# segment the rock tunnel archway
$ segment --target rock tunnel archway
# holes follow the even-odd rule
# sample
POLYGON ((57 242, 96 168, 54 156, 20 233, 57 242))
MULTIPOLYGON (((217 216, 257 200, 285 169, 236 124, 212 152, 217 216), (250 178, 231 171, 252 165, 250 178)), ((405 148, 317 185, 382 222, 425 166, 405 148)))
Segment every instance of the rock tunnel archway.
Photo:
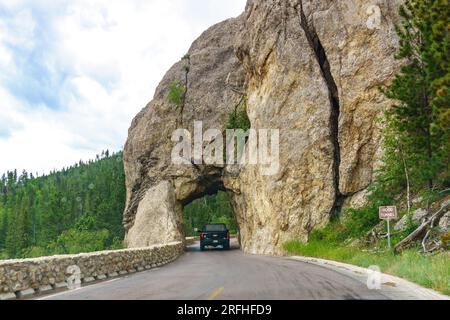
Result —
POLYGON ((249 0, 244 14, 211 27, 194 42, 187 56, 171 68, 160 83, 152 100, 133 120, 124 152, 127 198, 124 222, 128 247, 137 247, 183 239, 182 207, 195 199, 221 190, 228 192, 239 225, 242 249, 247 252, 261 254, 280 254, 283 243, 294 238, 307 240, 312 229, 326 225, 333 214, 346 208, 363 204, 381 154, 379 128, 373 123, 384 107, 392 104, 379 92, 378 87, 390 82, 399 64, 394 58, 397 41, 393 38, 397 16, 392 8, 381 6, 384 24, 375 29, 366 23, 370 18, 364 5, 350 5, 355 9, 349 13, 347 4, 338 2, 294 0, 266 1, 249 0), (272 176, 262 176, 257 165, 238 168, 225 168, 203 165, 176 166, 171 162, 172 132, 181 128, 193 132, 194 121, 203 121, 203 128, 225 130, 228 117, 245 95, 249 115, 253 129, 280 129, 280 171, 272 176), (185 87, 181 108, 175 106, 167 100, 169 87, 175 82, 185 87), (337 98, 339 113, 335 112, 337 98))
POLYGON ((221 191, 226 191, 222 181, 217 176, 213 175, 208 177, 200 176, 194 180, 190 181, 182 179, 180 180, 167 180, 161 181, 147 190, 144 196, 139 203, 136 213, 134 224, 127 233, 126 242, 133 247, 144 247, 161 242, 184 241, 185 235, 183 221, 183 208, 196 200, 208 195, 214 195, 221 191))
POLYGON ((214 224, 219 223, 226 225, 231 235, 235 235, 238 241, 239 239, 239 229, 237 225, 236 215, 232 207, 228 192, 219 191, 212 195, 206 195, 191 202, 183 207, 183 225, 186 237, 198 237, 200 234, 198 230, 202 230, 205 225, 212 223, 214 224))

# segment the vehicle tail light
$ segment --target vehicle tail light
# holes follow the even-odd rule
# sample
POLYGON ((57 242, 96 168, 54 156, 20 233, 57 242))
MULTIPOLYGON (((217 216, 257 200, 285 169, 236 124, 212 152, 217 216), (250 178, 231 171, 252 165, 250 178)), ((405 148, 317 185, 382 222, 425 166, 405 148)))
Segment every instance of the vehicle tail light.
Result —
POLYGON ((200 235, 200 239, 203 240, 205 239, 205 233, 201 233, 200 235))

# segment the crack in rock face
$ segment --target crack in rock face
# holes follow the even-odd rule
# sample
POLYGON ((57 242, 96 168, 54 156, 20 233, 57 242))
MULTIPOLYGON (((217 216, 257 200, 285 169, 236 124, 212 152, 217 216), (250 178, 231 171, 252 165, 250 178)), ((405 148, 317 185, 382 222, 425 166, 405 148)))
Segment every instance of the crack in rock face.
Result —
POLYGON ((172 134, 177 128, 179 110, 169 103, 167 98, 169 83, 176 81, 183 82, 185 61, 180 61, 171 68, 158 87, 154 99, 133 120, 124 152, 127 194, 127 202, 124 218, 127 246, 138 247, 183 239, 182 208, 197 198, 221 191, 228 193, 240 230, 240 242, 244 252, 260 254, 283 254, 282 247, 287 240, 298 239, 307 241, 311 230, 327 225, 331 216, 350 206, 364 202, 365 189, 372 183, 380 154, 380 132, 374 120, 390 102, 378 91, 378 87, 390 82, 399 64, 393 59, 398 41, 393 25, 399 20, 396 14, 399 1, 386 3, 378 0, 320 1, 276 0, 266 1, 249 0, 244 13, 240 17, 223 22, 210 28, 195 41, 189 51, 190 62, 188 92, 183 112, 184 128, 193 133, 194 121, 202 121, 205 129, 225 130, 228 117, 246 94, 248 116, 253 129, 280 129, 280 170, 275 175, 263 176, 258 165, 244 165, 237 168, 206 165, 175 165, 171 163, 172 134))
POLYGON ((329 125, 331 141, 333 145, 333 155, 334 159, 333 166, 333 176, 335 192, 336 192, 334 204, 331 211, 331 216, 339 216, 341 212, 344 200, 344 195, 339 191, 340 179, 341 149, 339 139, 339 130, 340 106, 338 88, 331 72, 330 66, 326 52, 313 26, 310 26, 305 14, 303 6, 303 1, 299 1, 299 6, 296 10, 300 20, 300 24, 311 48, 314 52, 322 74, 328 88, 331 107, 329 125))

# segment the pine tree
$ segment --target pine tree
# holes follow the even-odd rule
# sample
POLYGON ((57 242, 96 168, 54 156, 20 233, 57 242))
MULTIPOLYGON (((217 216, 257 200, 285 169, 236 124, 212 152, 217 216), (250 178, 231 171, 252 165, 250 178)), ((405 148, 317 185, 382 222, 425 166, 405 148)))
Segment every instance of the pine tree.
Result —
POLYGON ((442 21, 444 17, 448 27, 448 8, 441 8, 442 0, 409 0, 400 8, 400 14, 403 19, 402 24, 396 28, 400 41, 400 47, 396 58, 405 62, 391 85, 383 91, 387 97, 396 101, 395 105, 387 111, 386 117, 390 140, 387 152, 392 151, 398 153, 401 146, 405 162, 409 164, 408 169, 414 185, 419 189, 426 185, 431 190, 440 184, 444 183, 448 177, 448 156, 446 152, 449 142, 448 130, 442 124, 442 118, 448 103, 444 108, 441 101, 448 100, 448 88, 442 92, 443 83, 442 79, 448 77, 448 70, 443 69, 446 65, 444 54, 442 44, 437 42, 442 39, 442 34, 435 30, 442 30, 442 21), (443 9, 444 14, 431 12, 439 8, 443 9))
POLYGON ((415 6, 415 13, 422 22, 419 27, 429 45, 429 50, 426 51, 427 58, 430 62, 429 68, 431 84, 431 88, 432 104, 438 115, 438 125, 443 129, 448 130, 450 126, 450 96, 449 92, 450 76, 450 34, 449 30, 450 20, 450 5, 448 0, 429 0, 425 1, 416 1, 415 6))
POLYGON ((6 239, 8 224, 8 219, 5 208, 0 203, 0 250, 4 248, 6 239))
POLYGON ((5 248, 7 253, 9 257, 13 258, 17 257, 18 252, 17 247, 17 238, 18 234, 17 225, 17 215, 13 214, 8 221, 7 236, 6 234, 5 244, 5 248))
POLYGON ((17 221, 17 226, 16 233, 17 231, 16 242, 16 255, 21 255, 22 251, 31 245, 30 239, 31 237, 31 227, 29 215, 29 207, 26 203, 26 199, 22 197, 22 201, 17 221))

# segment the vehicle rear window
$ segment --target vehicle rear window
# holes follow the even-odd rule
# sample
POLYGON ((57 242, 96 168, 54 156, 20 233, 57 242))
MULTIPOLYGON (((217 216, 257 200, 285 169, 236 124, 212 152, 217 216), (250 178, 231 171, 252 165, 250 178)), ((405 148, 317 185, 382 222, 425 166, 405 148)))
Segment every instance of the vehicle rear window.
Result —
POLYGON ((205 227, 205 231, 208 232, 215 232, 226 231, 226 226, 224 225, 206 225, 205 227))

